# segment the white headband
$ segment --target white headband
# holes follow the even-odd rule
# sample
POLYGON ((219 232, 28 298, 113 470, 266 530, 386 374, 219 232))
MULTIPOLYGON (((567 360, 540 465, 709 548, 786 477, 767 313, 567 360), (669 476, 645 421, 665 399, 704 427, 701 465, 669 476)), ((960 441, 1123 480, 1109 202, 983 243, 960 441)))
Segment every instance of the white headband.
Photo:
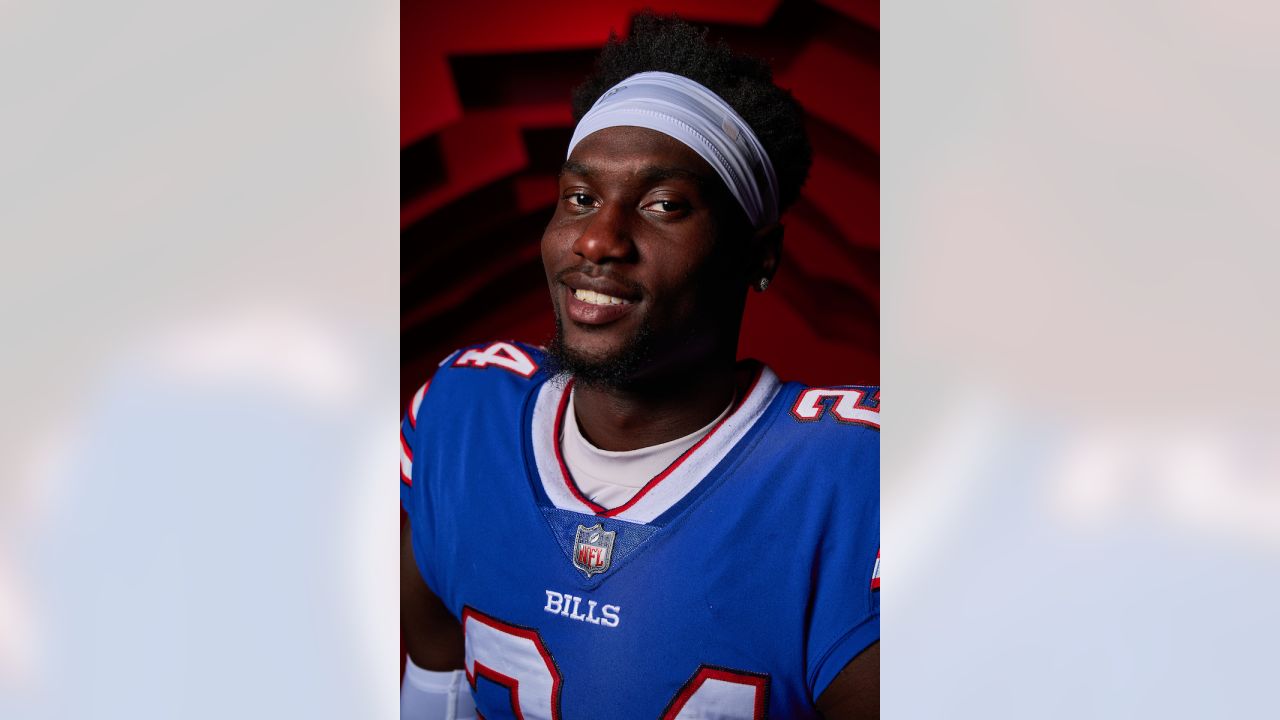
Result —
POLYGON ((767 153, 750 127, 729 104, 703 85, 682 76, 665 72, 644 72, 629 77, 602 95, 579 122, 569 143, 568 154, 588 135, 602 129, 620 126, 642 127, 663 133, 683 143, 704 158, 724 181, 756 229, 778 220, 778 195, 776 175, 767 153))

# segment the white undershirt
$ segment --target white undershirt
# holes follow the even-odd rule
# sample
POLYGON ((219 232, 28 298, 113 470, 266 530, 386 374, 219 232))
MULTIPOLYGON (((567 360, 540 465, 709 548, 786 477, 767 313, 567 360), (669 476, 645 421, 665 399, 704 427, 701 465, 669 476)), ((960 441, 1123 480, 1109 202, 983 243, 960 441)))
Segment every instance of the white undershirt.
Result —
MULTIPOLYGON (((564 461, 579 490, 592 501, 606 508, 615 508, 629 501, 640 489, 712 430, 729 412, 733 405, 732 401, 719 415, 704 427, 686 436, 656 445, 629 451, 606 451, 593 446, 582 434, 576 421, 576 411, 566 412, 561 441, 564 461)), ((572 388, 569 407, 573 407, 572 388)))

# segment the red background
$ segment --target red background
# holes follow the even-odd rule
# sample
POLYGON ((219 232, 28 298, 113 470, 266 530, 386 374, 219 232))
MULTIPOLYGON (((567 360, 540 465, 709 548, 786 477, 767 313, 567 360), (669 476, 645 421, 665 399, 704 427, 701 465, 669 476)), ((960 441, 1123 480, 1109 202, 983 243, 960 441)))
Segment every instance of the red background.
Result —
MULTIPOLYGON (((624 34, 631 15, 647 5, 605 0, 574 4, 515 2, 418 2, 401 5, 402 400, 406 400, 452 349, 474 342, 504 338, 544 343, 553 329, 550 304, 539 255, 539 238, 556 202, 556 176, 572 130, 569 102, 572 88, 586 76, 611 29, 624 34)), ((785 215, 784 263, 767 293, 751 293, 739 355, 762 359, 786 378, 817 384, 878 383, 878 323, 879 21, 877 0, 737 0, 648 3, 658 13, 673 12, 710 30, 710 37, 772 62, 778 84, 792 91, 806 110, 815 163, 800 200, 785 215)))

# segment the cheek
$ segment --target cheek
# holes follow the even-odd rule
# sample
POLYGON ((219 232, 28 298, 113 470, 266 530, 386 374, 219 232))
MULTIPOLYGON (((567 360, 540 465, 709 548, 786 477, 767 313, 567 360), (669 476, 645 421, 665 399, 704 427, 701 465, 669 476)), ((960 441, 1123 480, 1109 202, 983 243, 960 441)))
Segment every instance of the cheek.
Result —
POLYGON ((545 270, 549 276, 552 270, 551 256, 548 236, 545 233, 541 239, 540 248, 540 254, 545 270))
POLYGON ((548 277, 552 277, 558 270, 562 269, 564 253, 572 241, 567 239, 564 230, 558 230, 549 226, 541 238, 540 251, 545 270, 548 277))
POLYGON ((744 293, 735 255, 721 251, 713 254, 691 269, 688 279, 688 290, 686 301, 700 317, 718 323, 740 311, 739 304, 744 293))
POLYGON ((668 306, 670 315, 691 320, 696 323, 718 312, 719 300, 725 296, 725 285, 723 269, 710 262, 687 262, 682 265, 680 272, 668 276, 664 281, 665 288, 661 293, 672 301, 668 306))

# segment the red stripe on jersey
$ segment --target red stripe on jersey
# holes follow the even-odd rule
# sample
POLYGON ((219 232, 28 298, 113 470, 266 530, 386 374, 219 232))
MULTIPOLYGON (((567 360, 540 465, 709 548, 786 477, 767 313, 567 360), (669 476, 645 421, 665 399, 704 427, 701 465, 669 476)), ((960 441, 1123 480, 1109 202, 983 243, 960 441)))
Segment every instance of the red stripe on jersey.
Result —
POLYGON ((670 475, 689 457, 701 447, 738 411, 755 389, 763 373, 763 366, 758 366, 747 392, 736 401, 732 409, 705 435, 677 458, 665 469, 649 481, 627 502, 613 509, 607 509, 589 499, 579 490, 564 460, 560 439, 562 434, 564 414, 571 395, 572 378, 566 385, 553 425, 552 445, 566 486, 575 497, 589 507, 594 513, 603 517, 615 517, 632 507, 661 482, 670 475))
POLYGON ((562 431, 564 416, 571 397, 571 390, 574 382, 571 378, 566 384, 553 424, 553 430, 552 445, 554 449, 555 456, 561 470, 562 478, 572 495, 597 514, 604 512, 605 508, 586 497, 578 488, 564 460, 560 439, 562 431))
POLYGON ((411 471, 413 456, 412 450, 404 435, 403 430, 401 430, 400 437, 402 454, 400 465, 400 471, 402 482, 412 488, 412 479, 409 472, 406 472, 406 465, 408 465, 411 471))
POLYGON ((400 434, 400 439, 402 447, 402 450, 411 462, 413 459, 413 454, 412 450, 405 437, 402 430, 400 434))
POLYGON ((422 402, 431 381, 427 381, 424 385, 420 387, 411 400, 408 416, 411 428, 416 429, 416 419, 422 402))

